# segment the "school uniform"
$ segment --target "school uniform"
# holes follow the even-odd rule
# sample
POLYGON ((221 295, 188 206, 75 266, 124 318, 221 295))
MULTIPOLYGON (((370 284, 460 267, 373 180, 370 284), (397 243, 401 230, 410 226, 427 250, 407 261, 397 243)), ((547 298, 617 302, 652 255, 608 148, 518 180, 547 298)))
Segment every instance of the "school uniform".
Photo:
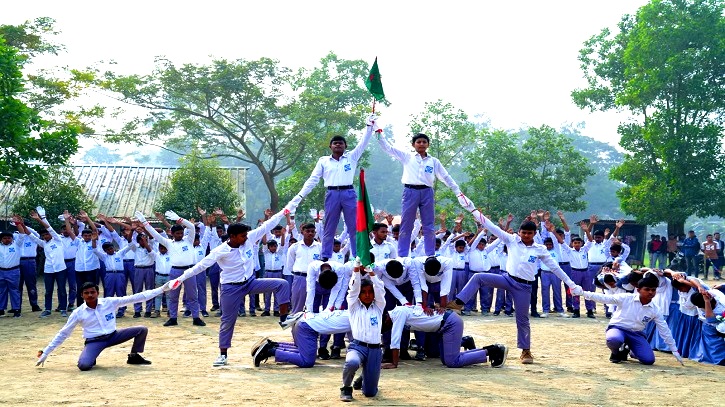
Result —
MULTIPOLYGON (((220 273, 221 271, 219 265, 215 263, 210 267, 208 271, 212 305, 213 310, 219 309, 219 295, 220 273)), ((209 243, 208 242, 209 251, 213 250, 221 244, 222 244, 221 238, 219 237, 215 227, 210 227, 205 231, 209 235, 208 239, 209 243)), ((229 225, 225 225, 226 228, 229 225)))
POLYGON ((97 284, 98 275, 100 270, 100 261, 94 252, 93 243, 89 235, 89 240, 85 241, 83 238, 77 237, 78 241, 78 247, 76 253, 75 264, 77 288, 76 305, 79 306, 84 303, 84 301, 81 295, 82 291, 82 285, 86 282, 92 282, 97 284))
MULTIPOLYGON (((18 289, 20 293, 21 307, 22 305, 23 285, 27 291, 29 302, 33 311, 39 310, 37 288, 37 266, 36 262, 38 245, 32 240, 25 237, 26 235, 22 234, 24 240, 20 251, 21 255, 19 269, 20 267, 20 277, 18 285, 18 289)), ((16 232, 13 234, 14 240, 18 240, 20 233, 16 232)), ((26 226, 29 231, 37 236, 37 232, 26 226)))
MULTIPOLYGON (((507 275, 508 273, 507 268, 508 254, 506 250, 503 250, 507 247, 502 243, 501 239, 497 239, 489 245, 495 247, 495 249, 489 253, 489 260, 491 264, 490 274, 507 275)), ((495 296, 494 315, 499 315, 502 309, 507 316, 513 316, 513 298, 511 294, 508 290, 501 288, 495 288, 495 296)))
MULTIPOLYGON (((200 311, 207 311, 207 271, 196 275, 196 280, 197 298, 199 305, 200 311)), ((206 255, 208 245, 209 237, 208 233, 204 233, 200 240, 200 245, 193 247, 194 255, 194 260, 193 264, 195 264, 202 260, 206 255)))
MULTIPOLYGON (((283 270, 286 257, 286 247, 278 244, 276 251, 272 253, 265 244, 263 247, 265 270, 265 278, 276 278, 283 279, 283 270)), ((272 299, 272 293, 264 293, 264 312, 270 312, 272 299)), ((275 295, 274 302, 274 306, 272 310, 275 312, 279 312, 279 299, 275 295)))
MULTIPOLYGON (((433 307, 434 303, 440 303, 442 297, 449 296, 451 290, 453 274, 452 269, 452 263, 450 258, 440 256, 436 258, 440 262, 441 266, 439 271, 435 276, 431 276, 425 273, 424 266, 427 257, 417 257, 412 260, 417 263, 417 267, 419 274, 419 280, 421 287, 421 291, 427 293, 428 307, 433 307)), ((451 302, 454 298, 448 298, 451 302)))
MULTIPOLYGON (((594 278, 590 279, 588 255, 593 242, 587 241, 578 251, 567 245, 561 245, 562 251, 568 253, 571 270, 571 278, 575 284, 580 286, 586 291, 594 291, 594 278)), ((581 302, 579 296, 572 296, 572 307, 574 311, 580 310, 581 302)), ((586 299, 585 304, 586 311, 594 310, 594 302, 586 299)))
MULTIPOLYGON (((323 263, 322 261, 313 261, 309 264, 306 279, 306 293, 305 310, 309 312, 317 313, 323 310, 330 310, 341 309, 352 270, 352 262, 345 264, 333 262, 326 262, 331 266, 332 270, 338 277, 335 285, 331 289, 326 289, 320 286, 319 281, 319 277, 321 273, 320 268, 323 263)), ((320 338, 319 348, 327 348, 329 341, 330 335, 322 334, 320 338)), ((336 336, 333 346, 337 348, 345 348, 344 336, 336 336)))
POLYGON ((20 316, 21 305, 20 284, 20 267, 22 246, 24 246, 25 236, 19 234, 10 244, 6 245, 0 243, 0 310, 5 311, 9 297, 12 310, 16 311, 15 316, 20 316))
POLYGON ((375 239, 370 239, 371 247, 370 251, 374 256, 376 260, 392 259, 397 257, 397 253, 395 250, 395 246, 389 242, 385 240, 379 244, 375 242, 375 239))
MULTIPOLYGON (((553 297, 553 308, 555 312, 560 314, 564 312, 561 293, 562 293, 561 281, 543 261, 540 266, 541 268, 541 281, 542 303, 543 313, 548 313, 552 310, 551 305, 551 301, 553 297)), ((554 249, 548 251, 550 256, 559 264, 560 262, 560 254, 554 249)))
POLYGON ((716 327, 719 323, 716 317, 725 313, 725 294, 721 291, 714 289, 707 289, 708 293, 716 300, 716 305, 712 311, 715 316, 706 318, 704 309, 698 307, 698 316, 701 322, 701 333, 699 350, 697 354, 696 360, 702 363, 721 365, 725 365, 725 340, 723 340, 722 333, 718 332, 716 327))
MULTIPOLYGON (((126 254, 126 258, 129 254, 133 256, 133 261, 132 288, 134 294, 146 290, 152 289, 156 287, 155 278, 155 253, 152 247, 152 243, 149 241, 149 249, 139 247, 134 236, 133 243, 129 244, 130 249, 126 254)), ((147 300, 145 309, 147 313, 151 312, 155 301, 147 300)), ((134 306, 134 312, 142 312, 142 303, 136 303, 134 306)), ((124 266, 126 259, 124 257, 124 266)))
POLYGON ((317 355, 317 348, 318 338, 322 335, 343 335, 351 331, 349 314, 349 310, 336 310, 331 312, 327 311, 320 313, 307 312, 291 327, 294 343, 277 343, 277 347, 274 352, 275 362, 292 364, 302 368, 309 368, 314 366, 317 355))
POLYGON ((68 308, 73 309, 73 299, 78 296, 77 291, 78 287, 75 266, 76 253, 79 247, 80 241, 77 237, 73 239, 72 238, 60 235, 64 246, 64 259, 66 267, 68 290, 68 308))
POLYGON ((47 242, 32 234, 28 235, 37 245, 43 248, 45 255, 44 275, 45 295, 45 311, 49 311, 53 310, 52 303, 54 284, 57 285, 58 295, 59 309, 63 310, 67 309, 67 298, 66 283, 67 275, 64 254, 64 248, 61 238, 52 227, 47 228, 52 238, 47 242))
POLYGON ((291 287, 292 297, 292 308, 290 312, 293 314, 302 311, 306 302, 306 276, 309 265, 312 261, 321 260, 321 253, 322 247, 319 242, 313 241, 311 245, 307 245, 301 240, 289 247, 286 263, 284 268, 291 271, 293 275, 293 282, 291 287))
MULTIPOLYGON (((129 245, 111 255, 107 253, 100 248, 96 247, 94 251, 97 256, 105 265, 106 273, 104 277, 104 284, 106 288, 104 291, 104 297, 125 297, 127 292, 127 287, 126 276, 123 261, 124 256, 130 249, 129 245)), ((124 306, 119 313, 123 315, 125 308, 124 306)))
MULTIPOLYGON (((162 254, 156 250, 152 251, 154 258, 154 283, 157 289, 169 281, 169 276, 171 268, 171 259, 169 253, 162 254)), ((156 311, 160 311, 162 307, 162 303, 164 296, 161 295, 154 298, 154 308, 156 311)))

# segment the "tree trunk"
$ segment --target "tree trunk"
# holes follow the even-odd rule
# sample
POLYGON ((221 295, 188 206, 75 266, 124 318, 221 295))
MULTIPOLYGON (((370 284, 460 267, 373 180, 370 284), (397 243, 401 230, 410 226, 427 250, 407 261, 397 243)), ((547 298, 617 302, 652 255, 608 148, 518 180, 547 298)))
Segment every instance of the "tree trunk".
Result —
POLYGON ((275 181, 273 176, 263 169, 258 167, 270 194, 270 208, 274 214, 279 211, 279 195, 276 189, 275 181))
POLYGON ((667 226, 667 230, 668 236, 677 236, 684 235, 684 227, 685 221, 683 220, 681 221, 672 221, 668 222, 667 226))

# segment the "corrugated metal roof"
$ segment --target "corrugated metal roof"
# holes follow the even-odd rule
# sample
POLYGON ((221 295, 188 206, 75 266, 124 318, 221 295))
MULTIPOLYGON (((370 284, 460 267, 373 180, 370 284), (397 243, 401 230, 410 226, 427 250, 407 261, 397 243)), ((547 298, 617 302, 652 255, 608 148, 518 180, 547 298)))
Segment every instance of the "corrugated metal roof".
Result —
MULTIPOLYGON (((178 167, 130 166, 106 165, 77 165, 69 166, 78 182, 86 191, 88 195, 93 201, 98 212, 111 216, 118 217, 127 216, 132 217, 136 210, 140 210, 146 214, 151 214, 159 192, 168 182, 171 175, 178 167)), ((230 173, 236 191, 240 198, 241 208, 246 209, 246 167, 220 167, 230 173)), ((6 216, 16 198, 24 192, 24 187, 17 184, 8 184, 0 183, 0 201, 3 206, 0 210, 6 216)))

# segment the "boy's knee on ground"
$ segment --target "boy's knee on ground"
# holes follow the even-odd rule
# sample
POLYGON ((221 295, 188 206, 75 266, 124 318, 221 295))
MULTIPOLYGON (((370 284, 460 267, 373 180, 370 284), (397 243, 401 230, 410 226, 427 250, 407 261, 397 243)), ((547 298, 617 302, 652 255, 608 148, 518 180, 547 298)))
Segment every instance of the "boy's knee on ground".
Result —
POLYGON ((89 363, 84 363, 78 362, 77 367, 82 371, 87 371, 92 369, 94 365, 95 364, 89 363))

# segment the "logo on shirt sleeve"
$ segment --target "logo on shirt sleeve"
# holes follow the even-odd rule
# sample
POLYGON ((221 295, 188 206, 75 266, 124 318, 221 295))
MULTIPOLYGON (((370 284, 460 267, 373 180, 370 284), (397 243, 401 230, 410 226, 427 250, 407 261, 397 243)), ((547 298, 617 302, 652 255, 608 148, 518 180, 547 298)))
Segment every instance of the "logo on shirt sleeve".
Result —
POLYGON ((537 256, 529 256, 528 262, 531 263, 535 263, 537 258, 535 257, 537 256))
POLYGON ((425 173, 429 173, 432 174, 433 172, 433 167, 431 166, 426 166, 425 169, 425 173))
POLYGON ((351 164, 345 164, 343 167, 345 172, 350 171, 351 171, 351 164))
POLYGON ((105 315, 105 317, 106 321, 110 321, 114 319, 114 313, 109 313, 105 315))
POLYGON ((371 326, 377 326, 378 324, 378 317, 376 316, 371 316, 370 319, 371 326))

